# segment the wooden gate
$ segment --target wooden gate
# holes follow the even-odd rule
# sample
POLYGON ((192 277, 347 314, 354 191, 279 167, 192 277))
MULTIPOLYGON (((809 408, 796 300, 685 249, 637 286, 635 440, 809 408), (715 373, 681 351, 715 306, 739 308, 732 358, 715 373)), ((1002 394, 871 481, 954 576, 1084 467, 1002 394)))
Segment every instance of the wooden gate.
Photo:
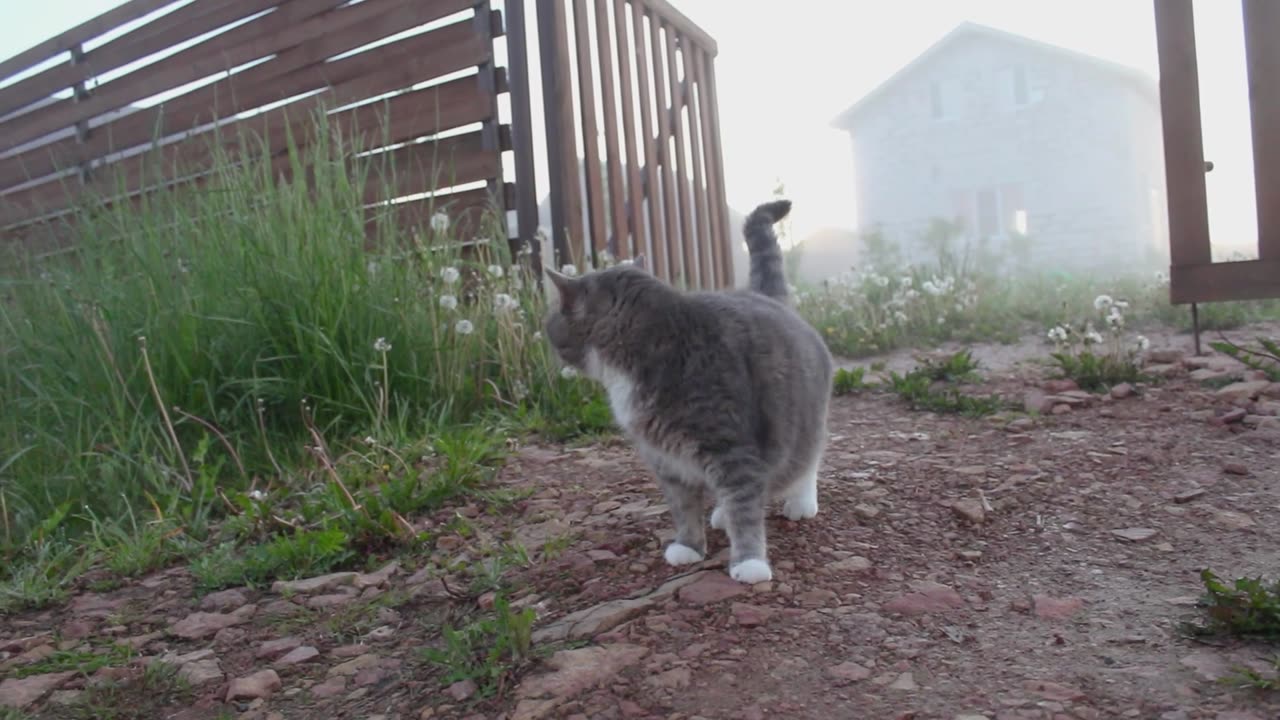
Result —
POLYGON ((1154 0, 1160 73, 1160 86, 1168 197, 1171 262, 1171 301, 1175 304, 1193 304, 1201 302, 1280 298, 1280 84, 1276 79, 1280 74, 1280 3, 1275 0, 1243 0, 1243 9, 1258 218, 1258 260, 1213 263, 1210 246, 1205 174, 1211 167, 1205 163, 1201 130, 1199 87, 1192 0, 1154 0))
POLYGON ((655 274, 674 283, 701 288, 732 286, 733 271, 717 111, 714 58, 718 50, 714 39, 663 0, 572 0, 537 0, 549 167, 552 233, 559 263, 599 262, 605 250, 620 259, 645 254, 655 274), (579 100, 575 119, 574 96, 579 100))
POLYGON ((461 232, 478 223, 481 212, 495 199, 504 210, 514 193, 503 181, 502 151, 510 149, 511 127, 499 123, 498 97, 508 89, 507 71, 494 65, 493 39, 504 34, 502 16, 484 0, 277 0, 133 0, 0 63, 0 79, 20 78, 0 88, 0 234, 7 240, 26 238, 57 225, 79 196, 91 194, 117 202, 177 183, 198 183, 209 174, 217 147, 234 154, 239 132, 246 129, 273 149, 273 170, 286 170, 285 137, 304 144, 317 112, 327 113, 334 126, 360 130, 359 147, 396 167, 387 197, 366 196, 368 210, 393 200, 398 222, 419 222, 440 209, 448 213, 461 232))

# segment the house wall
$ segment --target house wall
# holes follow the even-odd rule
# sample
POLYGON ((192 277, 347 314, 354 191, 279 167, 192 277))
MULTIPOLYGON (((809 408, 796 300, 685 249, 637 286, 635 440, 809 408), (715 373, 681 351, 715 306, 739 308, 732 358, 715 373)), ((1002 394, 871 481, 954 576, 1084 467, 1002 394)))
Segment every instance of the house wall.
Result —
POLYGON ((987 187, 1004 200, 999 219, 1002 230, 1014 229, 1018 221, 1013 210, 1024 209, 1031 263, 1074 271, 1126 267, 1145 259, 1164 241, 1151 220, 1149 189, 1156 189, 1163 199, 1163 177, 1158 106, 1128 82, 1097 66, 1008 42, 979 37, 961 38, 864 107, 851 132, 860 231, 878 229, 901 244, 908 255, 919 257, 926 251, 914 241, 935 217, 965 217, 968 239, 976 240, 980 212, 975 192, 987 187), (1015 106, 1015 67, 1024 67, 1026 105, 1015 106), (943 117, 934 118, 938 98, 943 117))

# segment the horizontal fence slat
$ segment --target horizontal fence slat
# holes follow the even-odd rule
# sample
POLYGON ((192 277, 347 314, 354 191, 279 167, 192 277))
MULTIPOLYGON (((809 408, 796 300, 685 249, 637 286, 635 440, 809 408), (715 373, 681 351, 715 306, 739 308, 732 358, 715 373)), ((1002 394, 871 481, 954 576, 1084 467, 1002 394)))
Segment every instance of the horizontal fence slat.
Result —
POLYGON ((186 6, 121 36, 85 54, 80 62, 67 61, 0 90, 0 115, 5 115, 69 88, 94 76, 102 74, 166 49, 181 42, 276 6, 282 0, 224 0, 218 3, 202 0, 186 6))
POLYGON ((1171 303, 1176 304, 1271 299, 1280 297, 1280 260, 1268 259, 1189 265, 1173 265, 1170 270, 1171 303))
MULTIPOLYGON (((328 99, 335 106, 403 88, 418 81, 451 73, 485 61, 492 55, 489 47, 475 36, 466 23, 455 23, 424 34, 413 36, 329 63, 304 67, 277 77, 278 73, 297 64, 283 57, 158 107, 130 115, 96 131, 82 146, 73 139, 64 140, 0 162, 0 187, 11 187, 33 177, 43 177, 65 167, 73 167, 112 152, 148 144, 154 136, 183 132, 211 120, 218 110, 224 117, 272 102, 329 86, 328 99)), ((368 43, 368 35, 362 32, 346 39, 329 35, 317 40, 327 54, 336 54, 368 43)), ((305 46, 299 46, 299 52, 313 52, 305 46)))
MULTIPOLYGON (((241 31, 221 34, 173 55, 161 62, 151 65, 101 86, 84 101, 67 100, 52 105, 38 113, 26 114, 0 124, 0 152, 53 133, 63 128, 139 101, 294 46, 315 35, 330 31, 340 13, 324 13, 334 4, 332 0, 293 0, 293 2, 242 27, 241 31)), ((366 0, 367 4, 390 0, 366 0)))
POLYGON ((11 76, 47 60, 84 42, 174 3, 177 0, 132 0, 84 22, 71 29, 0 62, 0 78, 11 76))
POLYGON ((451 234, 466 239, 473 237, 481 228, 484 214, 492 209, 504 211, 515 208, 513 186, 503 183, 500 197, 495 197, 488 188, 483 188, 394 204, 389 207, 379 205, 366 208, 366 224, 371 235, 375 231, 378 221, 390 223, 400 232, 428 226, 433 215, 437 212, 443 212, 450 220, 451 234))
POLYGON ((380 178, 377 171, 366 186, 365 204, 371 204, 423 192, 485 180, 500 178, 502 170, 501 157, 497 151, 487 150, 483 147, 483 135, 479 131, 439 140, 410 144, 375 156, 374 167, 387 174, 380 178), (382 196, 389 190, 390 195, 382 196))

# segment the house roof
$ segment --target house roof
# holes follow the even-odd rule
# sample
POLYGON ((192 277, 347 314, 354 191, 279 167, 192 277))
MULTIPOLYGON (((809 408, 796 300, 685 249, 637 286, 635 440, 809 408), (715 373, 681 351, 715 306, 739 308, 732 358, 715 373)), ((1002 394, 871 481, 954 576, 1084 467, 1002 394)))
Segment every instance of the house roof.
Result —
POLYGON ((897 84, 962 40, 970 38, 980 38, 1015 44, 1031 50, 1055 55, 1071 62, 1086 64, 1113 75, 1120 80, 1131 83, 1153 100, 1158 100, 1158 89, 1155 80, 1141 70, 1081 52, 1042 42, 1020 35, 988 26, 966 21, 956 26, 923 52, 833 119, 832 126, 841 129, 849 129, 860 115, 897 84))

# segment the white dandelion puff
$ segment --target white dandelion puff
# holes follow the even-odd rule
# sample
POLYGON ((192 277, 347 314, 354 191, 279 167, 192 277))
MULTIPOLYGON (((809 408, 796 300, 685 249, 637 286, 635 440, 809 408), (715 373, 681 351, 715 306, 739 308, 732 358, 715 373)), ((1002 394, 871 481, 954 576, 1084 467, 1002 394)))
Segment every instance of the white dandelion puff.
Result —
POLYGON ((447 294, 439 297, 439 305, 446 310, 452 311, 456 309, 458 305, 458 300, 456 296, 447 294))
POLYGON ((432 215, 430 222, 431 228, 438 233, 442 233, 448 230, 450 226, 450 221, 448 215, 442 211, 438 211, 432 215))
POLYGON ((252 500, 260 502, 265 500, 267 497, 267 493, 263 492, 265 491, 255 489, 250 491, 248 495, 252 500))
POLYGON ((1150 347, 1150 341, 1147 337, 1139 335, 1136 339, 1136 346, 1139 351, 1147 351, 1150 347))
POLYGON ((1095 309, 1101 311, 1110 308, 1114 303, 1113 298, 1108 295, 1103 294, 1096 297, 1094 301, 1094 305, 1095 309))
POLYGON ((495 311, 502 313, 512 310, 518 307, 518 302, 513 299, 510 295, 503 293, 497 293, 494 298, 494 303, 495 311))
POLYGON ((560 372, 561 377, 567 380, 575 378, 578 376, 578 372, 573 366, 564 366, 560 372))
POLYGON ((371 447, 376 445, 377 441, 374 437, 370 436, 366 436, 363 440, 365 444, 371 447))
POLYGON ((504 275, 504 270, 501 266, 497 265, 490 265, 487 269, 490 275, 495 278, 502 278, 504 275))
POLYGON ((461 335, 468 335, 474 333, 474 326, 472 322, 463 318, 457 322, 454 328, 457 333, 461 335))
POLYGON ((385 337, 378 337, 375 341, 373 347, 376 352, 384 353, 388 352, 392 349, 392 345, 387 341, 385 337))
POLYGON ((572 264, 566 264, 561 267, 560 272, 564 275, 571 277, 578 275, 578 270, 576 266, 572 264))
POLYGON ((460 273, 455 267, 445 267, 441 272, 441 278, 446 285, 453 285, 460 279, 460 273))

